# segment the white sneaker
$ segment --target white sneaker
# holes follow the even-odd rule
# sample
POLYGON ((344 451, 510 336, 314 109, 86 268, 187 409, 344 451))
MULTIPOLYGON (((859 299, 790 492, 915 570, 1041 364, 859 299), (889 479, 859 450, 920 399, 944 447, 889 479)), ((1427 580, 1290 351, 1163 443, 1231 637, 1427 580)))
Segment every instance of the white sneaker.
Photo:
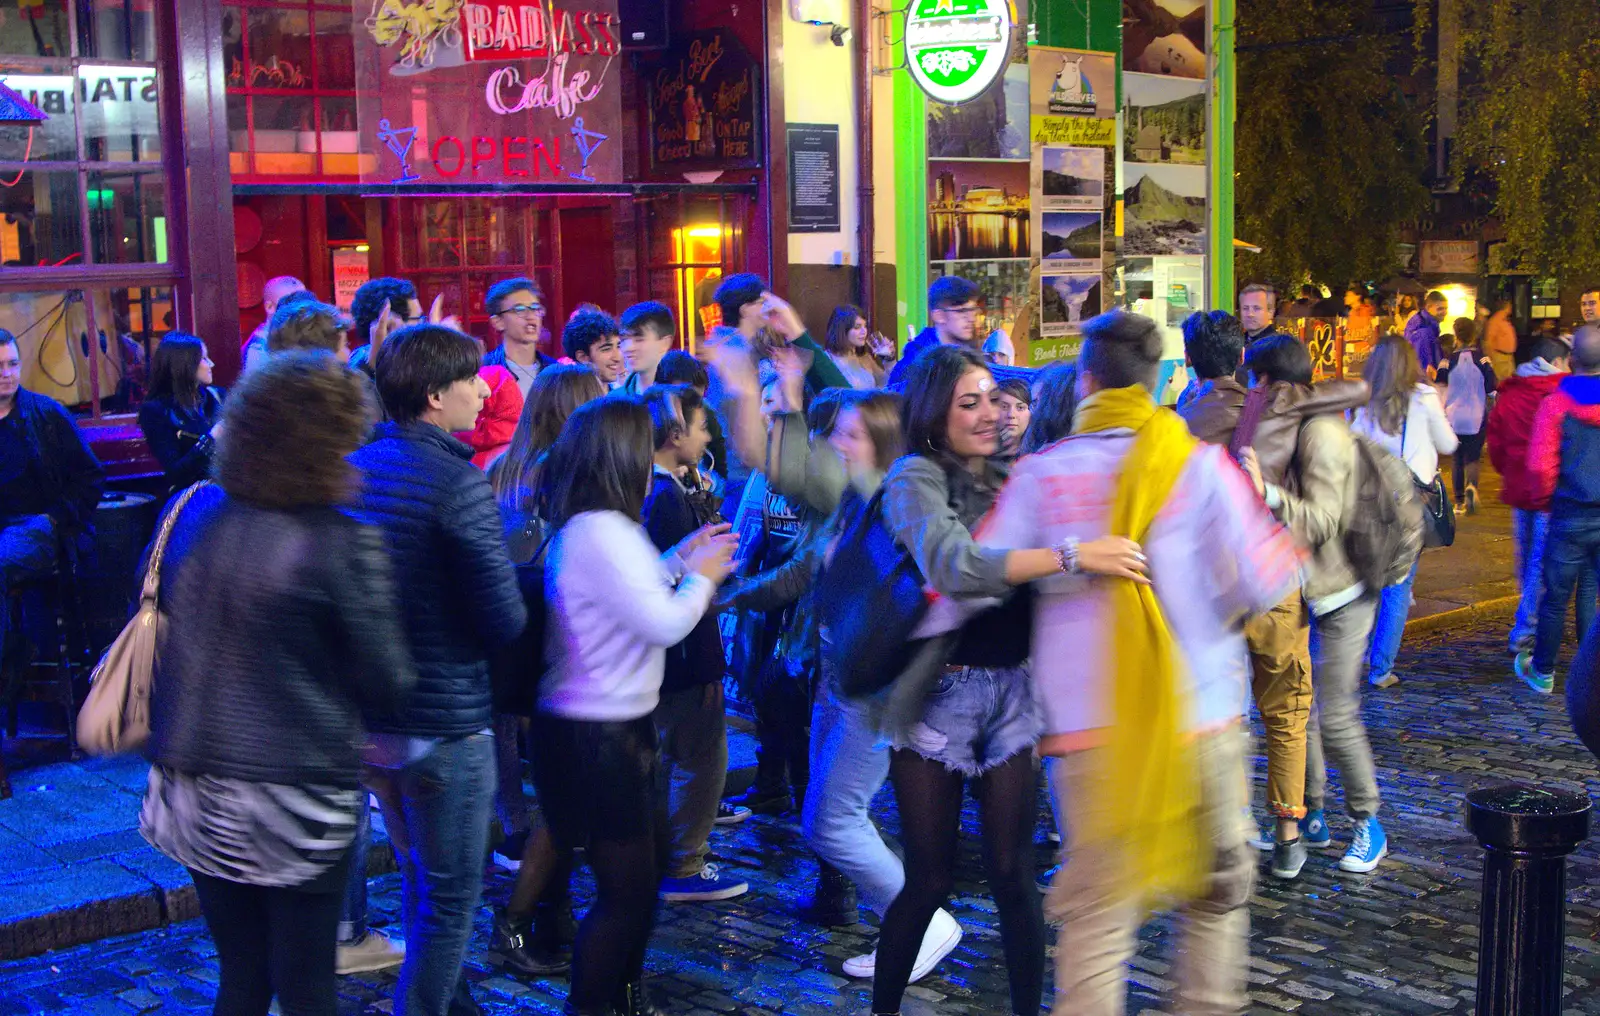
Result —
POLYGON ((336 974, 343 975, 383 970, 401 965, 405 957, 405 943, 388 937, 379 932, 369 931, 363 938, 352 943, 338 945, 336 949, 336 974))
MULTIPOLYGON (((963 931, 952 915, 942 908, 937 910, 927 929, 908 983, 914 983, 926 976, 960 943, 963 931)), ((875 952, 847 959, 842 967, 844 973, 852 978, 867 979, 875 976, 876 956, 875 952)))

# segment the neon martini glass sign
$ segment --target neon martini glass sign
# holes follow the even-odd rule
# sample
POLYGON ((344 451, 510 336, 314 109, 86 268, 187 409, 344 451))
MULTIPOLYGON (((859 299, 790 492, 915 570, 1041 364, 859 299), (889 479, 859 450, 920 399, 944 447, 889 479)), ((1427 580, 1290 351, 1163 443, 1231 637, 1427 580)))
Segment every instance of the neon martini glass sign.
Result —
POLYGON ((914 80, 931 98, 949 104, 965 103, 982 94, 1009 64, 1013 14, 1008 0, 912 0, 906 14, 905 42, 909 68, 914 80))

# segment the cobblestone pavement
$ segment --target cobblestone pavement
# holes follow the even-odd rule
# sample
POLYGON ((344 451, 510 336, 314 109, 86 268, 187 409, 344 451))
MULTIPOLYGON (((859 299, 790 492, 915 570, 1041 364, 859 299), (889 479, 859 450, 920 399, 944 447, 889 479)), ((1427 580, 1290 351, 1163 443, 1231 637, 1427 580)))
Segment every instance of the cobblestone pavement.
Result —
MULTIPOLYGON (((1337 850, 1314 856, 1299 881, 1285 887, 1264 877, 1252 902, 1252 1013, 1401 1014, 1472 1011, 1480 859, 1458 818, 1463 792, 1508 778, 1600 792, 1595 763, 1573 739, 1559 696, 1539 699, 1508 678, 1501 622, 1482 622, 1473 629, 1418 637, 1402 659, 1403 684, 1388 691, 1368 691, 1367 704, 1394 853, 1376 874, 1361 877, 1337 871, 1337 850)), ((791 822, 759 819, 716 834, 715 848, 724 864, 754 884, 748 897, 716 905, 665 905, 649 959, 654 988, 669 1011, 699 1016, 869 1012, 869 985, 841 977, 840 960, 872 946, 872 927, 822 931, 798 921, 793 910, 814 869, 791 822)), ((196 921, 0 966, 0 1016, 47 1012, 103 1014, 208 1012, 218 975, 214 953, 202 923, 196 921)), ((1007 1001, 993 904, 984 895, 975 843, 969 836, 953 908, 968 932, 957 952, 906 997, 907 1014, 1004 1013, 1007 1001)), ((1600 841, 1590 841, 1573 860, 1566 955, 1567 1013, 1600 1015, 1600 841)), ((557 1013, 566 991, 562 979, 524 983, 498 973, 484 952, 489 936, 484 912, 469 961, 476 995, 488 1013, 557 1013)), ((1130 994, 1130 1013, 1159 1010, 1166 998, 1171 922, 1158 918, 1142 934, 1130 994)), ((389 1011, 393 977, 375 974, 343 980, 340 1014, 389 1011)), ((396 922, 397 875, 374 881, 376 921, 396 922)), ((510 879, 498 873, 488 881, 487 896, 504 900, 510 879)), ((887 792, 878 803, 887 829, 896 825, 887 792)), ((1336 843, 1348 834, 1345 822, 1334 820, 1336 843)), ((1040 868, 1050 863, 1047 849, 1039 848, 1040 868)))

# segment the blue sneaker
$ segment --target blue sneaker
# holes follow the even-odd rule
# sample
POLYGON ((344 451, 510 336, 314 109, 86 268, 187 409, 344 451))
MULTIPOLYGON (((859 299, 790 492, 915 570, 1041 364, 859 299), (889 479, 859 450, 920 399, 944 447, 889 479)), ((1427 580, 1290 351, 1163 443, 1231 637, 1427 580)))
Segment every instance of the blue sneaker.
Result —
POLYGON ((1051 892, 1055 878, 1061 870, 1062 864, 1057 864, 1036 878, 1036 886, 1041 895, 1047 895, 1051 892))
POLYGON ((1515 673, 1531 689, 1539 694, 1548 695, 1552 694, 1554 685, 1554 674, 1541 674, 1534 668, 1531 651, 1517 654, 1514 664, 1515 673))
POLYGON ((1325 820, 1324 810, 1319 809, 1310 809, 1300 824, 1301 836, 1307 847, 1320 849, 1330 846, 1332 841, 1331 832, 1325 820))
POLYGON ((731 878, 721 875, 716 865, 707 863, 699 874, 691 876, 666 878, 662 880, 659 892, 660 899, 669 902, 704 902, 725 900, 744 895, 749 889, 748 883, 735 881, 731 878))
POLYGON ((1379 821, 1373 816, 1356 822, 1349 848, 1339 863, 1339 867, 1346 872, 1367 873, 1375 870, 1388 852, 1387 837, 1379 821))

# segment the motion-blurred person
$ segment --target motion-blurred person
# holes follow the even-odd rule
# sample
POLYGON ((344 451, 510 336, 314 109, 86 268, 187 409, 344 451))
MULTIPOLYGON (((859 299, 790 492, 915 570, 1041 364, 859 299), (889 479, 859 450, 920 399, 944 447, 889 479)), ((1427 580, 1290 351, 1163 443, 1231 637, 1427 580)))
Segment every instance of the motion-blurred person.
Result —
POLYGON ((667 647, 684 640, 703 617, 719 584, 731 573, 734 540, 705 529, 664 554, 657 552, 640 522, 655 456, 650 412, 637 399, 616 396, 579 407, 552 448, 540 478, 539 511, 557 531, 546 564, 549 670, 541 685, 534 737, 536 790, 558 844, 567 849, 583 846, 596 879, 596 897, 579 929, 566 1012, 572 1016, 652 1012, 643 988, 643 961, 655 918, 661 836, 656 820, 657 736, 651 717, 659 703, 667 647))
MULTIPOLYGON (((1514 375, 1501 383, 1486 426, 1489 459, 1502 479, 1500 499, 1511 507, 1520 597, 1517 613, 1510 633, 1510 650, 1513 656, 1532 651, 1543 587, 1542 570, 1550 515, 1534 498, 1528 453, 1535 417, 1544 400, 1556 391, 1569 369, 1570 349, 1555 339, 1539 338, 1529 342, 1527 361, 1518 366, 1514 375)), ((1578 601, 1595 599, 1595 578, 1587 570, 1579 580, 1578 601)))
MULTIPOLYGON (((1381 340, 1363 367, 1363 377, 1370 387, 1370 401, 1356 410, 1351 427, 1406 463, 1419 483, 1431 483, 1437 475, 1439 455, 1453 453, 1459 442, 1447 419, 1436 389, 1422 381, 1414 344, 1393 334, 1381 340)), ((1392 672, 1412 600, 1412 588, 1416 573, 1415 563, 1406 579, 1381 591, 1368 656, 1368 681, 1376 687, 1387 688, 1399 682, 1392 672)))
POLYGON ((1476 514, 1479 502, 1478 487, 1489 407, 1498 385, 1492 362, 1479 340, 1475 323, 1469 318, 1457 318, 1453 323, 1454 351, 1437 365, 1436 384, 1445 389, 1444 409, 1448 420, 1459 441, 1453 459, 1452 481, 1456 514, 1476 514))
POLYGON ((708 395, 711 379, 705 364, 685 350, 672 350, 663 357, 657 368, 656 382, 662 384, 687 384, 694 388, 707 403, 708 411, 707 424, 711 437, 707 449, 707 461, 702 471, 710 485, 719 495, 730 465, 726 437, 718 415, 711 410, 708 395))
POLYGON ((202 339, 186 333, 172 332, 163 337, 153 356, 148 393, 138 415, 139 426, 150 449, 164 471, 170 489, 182 489, 210 475, 215 442, 212 432, 219 420, 223 401, 222 390, 213 386, 213 365, 202 339))
POLYGON ((393 420, 379 426, 376 438, 349 457, 364 476, 360 511, 383 529, 400 593, 400 617, 419 672, 416 690, 399 711, 369 718, 366 779, 380 803, 403 878, 406 951, 395 998, 395 1013, 442 1016, 454 1006, 472 1009, 462 964, 481 890, 495 782, 489 654, 518 636, 528 617, 503 540, 501 517, 487 478, 471 464, 471 449, 451 434, 471 430, 487 394, 479 371, 481 351, 476 340, 449 327, 428 323, 402 328, 386 338, 376 364, 377 389, 393 420))
POLYGON ((1516 368, 1516 355, 1518 347, 1518 336, 1511 318, 1513 303, 1508 295, 1500 295, 1495 298, 1492 304, 1494 309, 1485 326, 1484 346, 1493 366, 1497 381, 1503 382, 1514 375, 1516 368))
POLYGON ((365 440, 371 422, 367 386, 359 376, 323 353, 287 352, 272 356, 249 374, 229 399, 216 464, 217 486, 200 489, 178 515, 160 571, 165 629, 151 703, 151 767, 140 830, 155 847, 190 871, 222 968, 214 1011, 225 1016, 259 1016, 275 998, 285 1016, 336 1013, 335 937, 349 866, 366 862, 350 853, 364 791, 358 780, 362 717, 392 712, 415 683, 382 531, 349 515, 361 478, 345 458, 365 440))
POLYGON ((295 350, 310 351, 320 350, 332 354, 342 365, 349 361, 348 329, 353 326, 351 319, 336 307, 313 299, 282 304, 269 321, 266 339, 268 352, 273 354, 295 350))
MULTIPOLYGON (((262 294, 262 306, 265 317, 262 323, 254 330, 241 347, 241 374, 246 373, 264 361, 269 351, 267 341, 274 315, 279 306, 292 294, 308 291, 306 285, 297 278, 290 276, 277 276, 264 283, 262 294)), ((314 293, 310 298, 315 299, 314 293)))
POLYGON ((1116 311, 1086 322, 1079 364, 1079 403, 1073 436, 1019 462, 983 532, 985 547, 1053 546, 1060 567, 1037 586, 1032 677, 1046 718, 1040 750, 1059 766, 1059 805, 1066 818, 1065 864, 1049 895, 1051 915, 1064 923, 1057 943, 1054 1012, 1062 1016, 1114 1016, 1125 1008, 1127 964, 1147 908, 1175 900, 1183 910, 1184 937, 1173 976, 1191 1011, 1238 1012, 1247 1007, 1248 905, 1255 868, 1239 817, 1247 784, 1238 719, 1247 684, 1241 622, 1279 602, 1296 580, 1299 557, 1288 533, 1276 524, 1222 448, 1198 443, 1179 417, 1153 403, 1163 343, 1155 322, 1116 311), (1092 553, 1120 563, 1106 577, 1084 575, 1092 553))
MULTIPOLYGON (((1570 362, 1572 372, 1539 407, 1526 453, 1533 506, 1549 510, 1550 518, 1543 560, 1544 596, 1540 606, 1533 652, 1518 654, 1514 670, 1535 691, 1548 695, 1553 689, 1553 672, 1563 630, 1565 611, 1582 574, 1600 572, 1600 322, 1581 325, 1575 333, 1570 362)), ((1595 624, 1596 599, 1580 590, 1577 606, 1577 631, 1582 639, 1595 624)))

